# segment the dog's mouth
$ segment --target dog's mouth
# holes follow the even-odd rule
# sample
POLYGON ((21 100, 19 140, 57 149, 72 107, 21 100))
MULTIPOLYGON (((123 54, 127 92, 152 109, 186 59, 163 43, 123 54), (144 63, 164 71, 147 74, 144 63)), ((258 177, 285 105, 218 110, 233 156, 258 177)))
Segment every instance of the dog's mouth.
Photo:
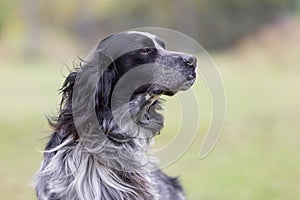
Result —
POLYGON ((159 85, 160 84, 155 84, 151 86, 147 94, 154 96, 162 96, 160 95, 172 96, 176 94, 177 92, 181 91, 185 91, 189 89, 194 83, 196 79, 196 73, 194 72, 190 73, 183 82, 180 82, 180 81, 173 84, 168 87, 159 85))
POLYGON ((196 73, 193 71, 184 76, 184 78, 178 78, 174 77, 172 81, 164 84, 160 84, 160 81, 156 81, 155 83, 149 84, 144 85, 135 90, 134 94, 144 94, 147 96, 155 97, 159 97, 163 95, 170 96, 174 96, 177 92, 181 91, 185 91, 189 89, 194 83, 196 79, 196 73))

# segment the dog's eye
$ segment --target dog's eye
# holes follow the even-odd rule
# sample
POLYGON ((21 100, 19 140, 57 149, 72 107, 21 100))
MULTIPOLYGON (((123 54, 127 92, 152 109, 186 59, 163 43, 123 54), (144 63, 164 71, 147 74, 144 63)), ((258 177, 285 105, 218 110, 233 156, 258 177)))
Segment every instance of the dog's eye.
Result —
POLYGON ((152 52, 152 48, 142 48, 140 51, 140 53, 145 54, 151 53, 152 52))

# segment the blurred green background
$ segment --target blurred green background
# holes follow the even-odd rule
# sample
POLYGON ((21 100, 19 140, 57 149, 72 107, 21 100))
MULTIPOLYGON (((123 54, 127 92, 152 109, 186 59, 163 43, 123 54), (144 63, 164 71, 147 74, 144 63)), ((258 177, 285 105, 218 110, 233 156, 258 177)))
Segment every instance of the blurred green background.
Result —
MULTIPOLYGON (((298 199, 300 195, 300 161, 299 157, 300 145, 300 77, 299 59, 300 53, 300 0, 294 0, 229 0, 225 1, 217 0, 206 1, 202 0, 175 0, 145 1, 133 0, 127 1, 115 0, 85 1, 73 0, 49 1, 27 0, 1 0, 0 5, 0 178, 0 200, 35 199, 34 191, 29 185, 32 177, 39 167, 43 155, 37 150, 42 150, 51 131, 46 122, 45 115, 57 113, 59 98, 57 90, 61 85, 65 75, 77 56, 85 57, 99 39, 109 34, 138 27, 151 26, 159 26, 180 31, 194 38, 207 49, 223 77, 227 96, 227 117, 221 138, 213 152, 204 160, 198 160, 199 147, 209 123, 210 111, 209 96, 204 86, 196 89, 202 118, 197 137, 187 152, 177 162, 163 170, 172 175, 179 175, 186 191, 187 198, 192 200, 257 199, 298 199)), ((174 98, 168 98, 166 105, 166 125, 161 135, 156 138, 157 146, 165 144, 173 137, 172 133, 177 130, 179 109, 174 98)))

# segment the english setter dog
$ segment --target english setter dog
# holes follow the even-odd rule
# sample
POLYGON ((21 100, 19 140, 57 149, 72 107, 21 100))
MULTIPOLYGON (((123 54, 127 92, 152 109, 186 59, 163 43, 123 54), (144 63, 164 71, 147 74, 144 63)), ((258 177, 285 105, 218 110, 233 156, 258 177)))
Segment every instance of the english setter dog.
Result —
POLYGON ((44 152, 44 159, 35 177, 35 186, 38 200, 177 200, 185 199, 183 190, 177 178, 172 178, 163 173, 159 168, 157 162, 148 153, 154 137, 159 133, 163 126, 163 117, 161 113, 162 95, 173 96, 176 92, 190 89, 196 78, 196 58, 189 54, 167 50, 163 41, 155 35, 146 32, 128 31, 112 35, 99 42, 86 60, 82 60, 81 64, 67 76, 61 89, 62 97, 58 116, 48 121, 54 130, 44 152))

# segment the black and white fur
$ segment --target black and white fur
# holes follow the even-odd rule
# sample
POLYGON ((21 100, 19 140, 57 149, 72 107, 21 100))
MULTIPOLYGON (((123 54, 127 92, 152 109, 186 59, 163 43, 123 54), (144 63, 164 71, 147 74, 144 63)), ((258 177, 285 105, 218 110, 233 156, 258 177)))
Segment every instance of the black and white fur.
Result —
MULTIPOLYGON (((171 96, 180 90, 186 90, 195 82, 196 57, 190 55, 166 50, 163 41, 150 33, 131 31, 119 33, 106 38, 99 43, 86 61, 82 61, 80 67, 69 74, 61 88, 62 99, 58 117, 49 121, 54 130, 46 147, 42 164, 36 175, 35 184, 38 200, 139 200, 143 199, 178 200, 185 199, 183 190, 178 180, 167 176, 159 169, 156 162, 150 157, 147 166, 155 170, 147 170, 144 165, 140 164, 141 159, 149 149, 153 137, 159 133, 163 126, 163 117, 159 112, 162 101, 158 96, 165 95, 171 96), (166 65, 183 75, 186 79, 182 80, 165 72, 140 74, 136 76, 152 77, 150 79, 163 80, 169 82, 168 87, 155 83, 142 85, 133 92, 130 98, 129 106, 131 119, 137 124, 139 128, 132 128, 127 121, 122 120, 122 115, 113 115, 111 102, 114 88, 121 77, 134 68, 142 64, 166 65), (92 117, 91 110, 94 110, 99 127, 89 122, 92 117), (97 142, 85 142, 89 139, 95 137, 97 142), (80 119, 79 123, 75 124, 76 119, 80 119), (74 90, 76 83, 76 97, 74 90), (92 95, 84 95, 88 93, 92 95)), ((130 83, 124 85, 136 84, 135 79, 131 79, 130 83)), ((119 98, 116 94, 114 98, 119 98)))

